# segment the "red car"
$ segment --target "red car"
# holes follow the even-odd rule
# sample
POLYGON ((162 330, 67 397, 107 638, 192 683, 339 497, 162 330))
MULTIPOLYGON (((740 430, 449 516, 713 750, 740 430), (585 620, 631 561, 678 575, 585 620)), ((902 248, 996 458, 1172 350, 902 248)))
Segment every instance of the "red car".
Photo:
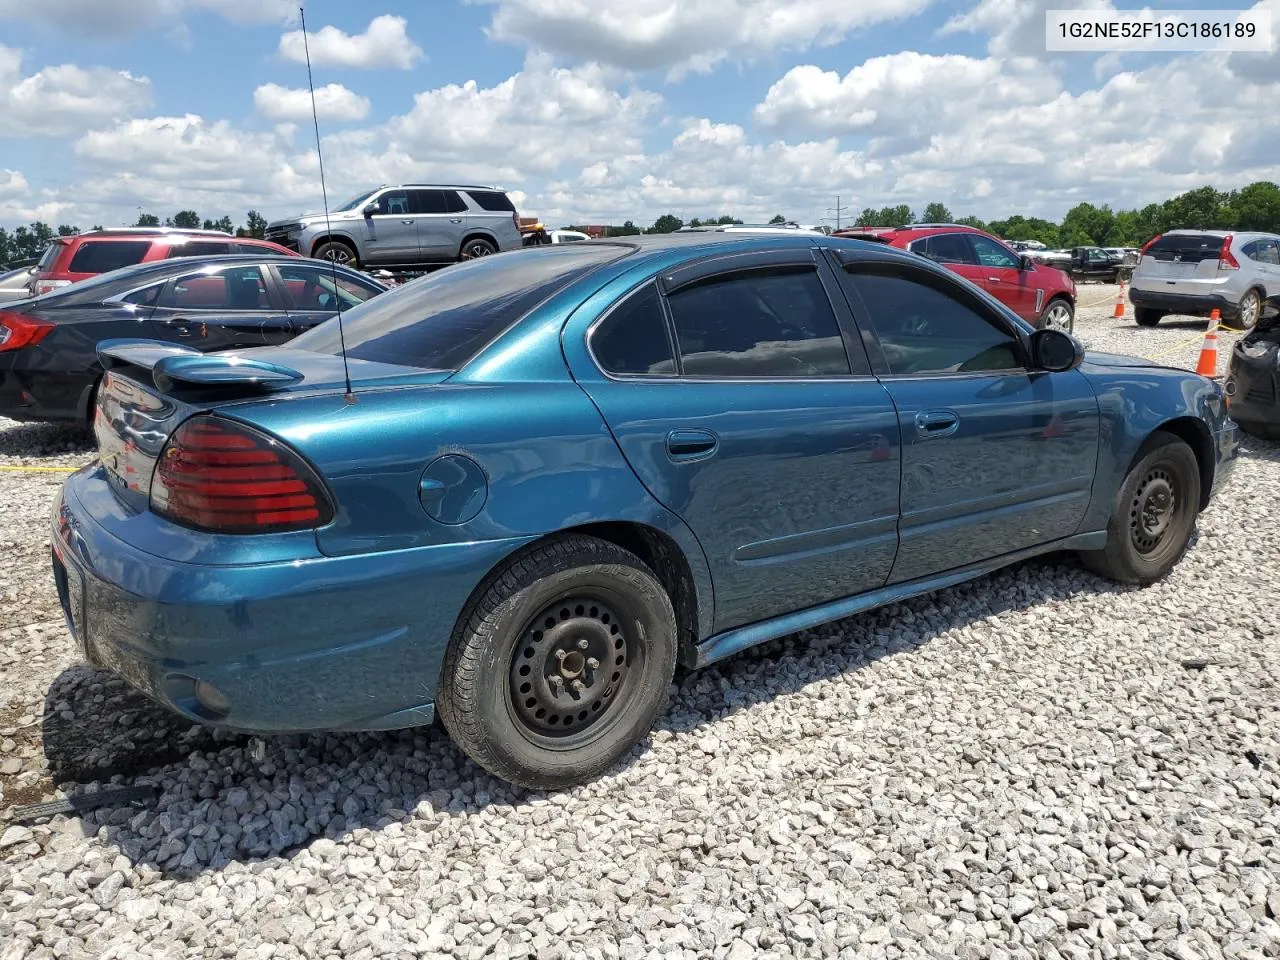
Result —
POLYGON ((916 253, 938 262, 987 291, 1037 328, 1052 327, 1069 333, 1073 331, 1076 294, 1075 282, 1063 271, 1034 262, 1030 257, 1014 251, 998 239, 973 227, 949 224, 915 224, 894 228, 853 228, 836 231, 835 236, 877 241, 916 253))
POLYGON ((297 258, 300 254, 275 243, 249 238, 237 238, 221 231, 144 227, 96 230, 72 236, 54 238, 46 249, 28 283, 31 296, 39 296, 75 282, 127 266, 178 257, 235 254, 277 255, 297 258))

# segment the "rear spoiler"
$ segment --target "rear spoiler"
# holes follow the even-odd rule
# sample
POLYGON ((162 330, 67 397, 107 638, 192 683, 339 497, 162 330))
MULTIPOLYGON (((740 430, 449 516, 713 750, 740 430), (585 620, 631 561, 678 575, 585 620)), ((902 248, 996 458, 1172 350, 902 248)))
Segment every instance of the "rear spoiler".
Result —
POLYGON ((832 234, 833 237, 844 239, 854 239, 877 242, 884 244, 890 244, 890 238, 880 233, 865 232, 853 230, 841 230, 832 234))
POLYGON ((156 388, 163 393, 170 393, 178 383, 199 387, 253 386, 266 390, 293 384, 303 380, 303 374, 288 367, 231 353, 206 354, 189 347, 155 340, 127 339, 113 339, 100 342, 97 346, 97 355, 105 371, 131 366, 149 372, 156 388))

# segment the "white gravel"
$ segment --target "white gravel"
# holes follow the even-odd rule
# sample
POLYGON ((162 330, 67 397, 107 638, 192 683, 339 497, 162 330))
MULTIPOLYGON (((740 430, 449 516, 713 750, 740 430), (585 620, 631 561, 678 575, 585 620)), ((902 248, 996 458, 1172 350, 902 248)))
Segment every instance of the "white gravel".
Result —
MULTIPOLYGON (((307 736, 268 741, 259 755, 253 740, 191 728, 78 661, 65 635, 48 571, 47 513, 59 473, 0 472, 0 959, 105 957, 382 958, 421 957, 1064 957, 1280 958, 1280 445, 1249 440, 1235 479, 1200 521, 1198 541, 1170 580, 1146 590, 1118 589, 1064 560, 1028 563, 973 583, 781 641, 678 680, 668 714, 628 764, 597 783, 553 797, 513 791, 468 763, 437 729, 382 735, 307 736), (55 786, 70 794, 111 782, 156 784, 158 802, 12 826, 7 807, 53 796, 55 786)), ((1167 321, 1151 331, 1109 318, 1114 288, 1086 285, 1077 332, 1090 346, 1194 365, 1204 323, 1167 321)), ((69 431, 0 424, 0 465, 67 465, 87 460, 91 451, 69 431)))

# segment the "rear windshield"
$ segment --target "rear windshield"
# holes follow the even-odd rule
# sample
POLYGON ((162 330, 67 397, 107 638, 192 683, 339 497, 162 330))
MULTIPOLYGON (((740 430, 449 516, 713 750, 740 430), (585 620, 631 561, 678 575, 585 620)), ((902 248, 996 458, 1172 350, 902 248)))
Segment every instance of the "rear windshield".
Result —
POLYGON ((1198 263, 1204 260, 1215 260, 1219 259, 1224 237, 1207 234, 1178 234, 1161 236, 1146 250, 1146 255, 1160 261, 1175 261, 1191 263, 1198 263))
POLYGON ((68 269, 71 273, 103 273, 141 262, 151 247, 151 239, 138 241, 87 241, 82 243, 74 255, 68 269))
POLYGON ((505 193, 494 191, 482 191, 472 190, 466 192, 483 210, 497 212, 515 212, 515 207, 505 193))
POLYGON ((52 242, 45 249, 38 262, 37 267, 37 271, 47 271, 51 270, 57 258, 67 244, 60 242, 52 242))
MULTIPOLYGON (((624 247, 568 245, 544 247, 477 259, 446 268, 380 295, 342 314, 347 353, 351 358, 439 370, 456 370, 467 362, 504 330, 550 296, 602 264, 626 254, 624 247)), ((336 355, 342 351, 338 323, 326 322, 290 342, 299 349, 336 355)))

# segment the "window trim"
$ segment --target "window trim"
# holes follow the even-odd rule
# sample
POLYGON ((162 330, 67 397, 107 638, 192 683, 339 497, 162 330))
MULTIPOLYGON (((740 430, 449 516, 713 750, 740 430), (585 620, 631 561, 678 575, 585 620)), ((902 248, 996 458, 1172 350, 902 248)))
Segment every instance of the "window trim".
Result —
POLYGON ((830 276, 831 268, 819 246, 799 249, 756 251, 734 254, 716 254, 646 278, 627 291, 589 324, 583 341, 588 357, 598 373, 611 382, 724 384, 823 383, 875 380, 877 376, 871 357, 851 326, 853 319, 843 297, 843 291, 832 287, 832 281, 840 288, 839 279, 830 276), (843 345, 850 373, 802 376, 716 376, 686 375, 665 284, 674 283, 674 293, 695 283, 719 276, 772 269, 780 267, 812 268, 820 281, 843 345), (591 348, 591 340, 600 324, 632 296, 639 294, 648 283, 656 286, 663 313, 669 347, 675 362, 676 372, 672 374, 619 374, 607 371, 591 348), (855 363, 855 356, 861 357, 862 363, 855 363), (855 353, 855 345, 863 352, 855 353))
POLYGON ((1001 310, 994 309, 959 280, 958 276, 934 261, 928 260, 930 266, 902 261, 895 257, 853 255, 851 251, 832 250, 834 271, 843 275, 838 278, 869 356, 874 374, 881 380, 923 380, 988 378, 995 376, 1027 376, 1042 373, 1033 365, 1028 331, 999 305, 1001 310), (949 371, 894 373, 890 368, 870 311, 853 278, 857 272, 870 272, 887 266, 908 275, 926 276, 948 289, 946 293, 1004 331, 1015 341, 1022 365, 1014 368, 980 371, 949 371))
POLYGON ((931 233, 913 240, 908 246, 909 251, 933 263, 945 266, 982 268, 983 266, 971 239, 972 234, 962 231, 940 231, 942 232, 931 233), (960 237, 968 249, 972 258, 971 262, 936 260, 925 253, 914 249, 916 244, 924 244, 941 237, 960 237))
POLYGON ((261 263, 252 264, 230 264, 215 271, 197 271, 169 277, 152 308, 185 312, 259 313, 279 312, 283 309, 278 302, 279 298, 274 289, 273 279, 261 263), (184 307, 161 304, 159 301, 167 295, 171 295, 173 287, 183 280, 202 276, 223 275, 227 270, 242 269, 250 266, 257 269, 268 301, 267 306, 248 310, 228 306, 220 307, 184 307))

